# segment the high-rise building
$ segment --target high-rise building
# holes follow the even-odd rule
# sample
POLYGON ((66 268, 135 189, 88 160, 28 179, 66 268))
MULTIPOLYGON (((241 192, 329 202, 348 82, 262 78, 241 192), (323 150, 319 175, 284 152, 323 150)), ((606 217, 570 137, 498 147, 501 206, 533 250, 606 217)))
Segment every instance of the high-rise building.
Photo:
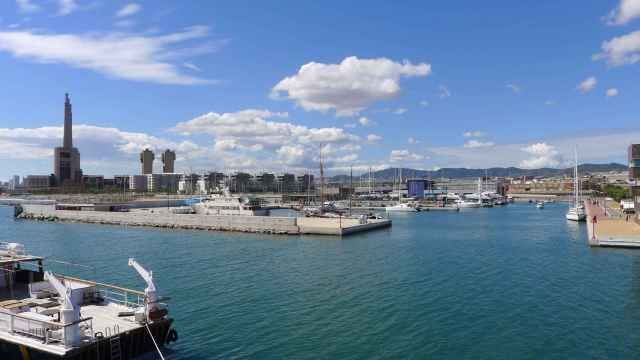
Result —
POLYGON ((153 174, 153 169, 154 153, 148 148, 143 151, 142 151, 140 155, 141 169, 143 175, 149 174, 153 174))
POLYGON ((80 167, 80 154, 77 148, 73 147, 72 128, 72 107, 68 93, 65 94, 64 117, 64 125, 63 146, 54 148, 54 173, 58 185, 73 184, 79 184, 82 178, 82 171, 80 167))
POLYGON ((176 157, 176 156, 175 152, 169 149, 167 149, 162 153, 161 158, 163 165, 163 173, 174 173, 174 165, 176 157))

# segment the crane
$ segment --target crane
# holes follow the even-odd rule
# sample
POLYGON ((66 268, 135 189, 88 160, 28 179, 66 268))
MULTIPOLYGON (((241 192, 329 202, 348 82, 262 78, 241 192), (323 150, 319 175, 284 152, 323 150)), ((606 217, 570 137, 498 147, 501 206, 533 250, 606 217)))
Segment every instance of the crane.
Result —
POLYGON ((63 284, 52 272, 46 271, 44 275, 44 280, 48 282, 56 291, 63 300, 60 312, 60 322, 63 324, 74 324, 70 326, 64 327, 64 341, 66 346, 73 346, 78 344, 80 340, 80 331, 79 324, 77 323, 80 318, 80 308, 73 300, 71 295, 72 289, 63 284))
POLYGON ((162 317, 167 313, 166 309, 163 309, 159 303, 159 298, 157 294, 157 289, 153 280, 153 275, 152 271, 148 271, 133 258, 130 258, 127 264, 135 269, 147 284, 147 286, 144 291, 146 299, 145 309, 146 320, 153 320, 162 317))

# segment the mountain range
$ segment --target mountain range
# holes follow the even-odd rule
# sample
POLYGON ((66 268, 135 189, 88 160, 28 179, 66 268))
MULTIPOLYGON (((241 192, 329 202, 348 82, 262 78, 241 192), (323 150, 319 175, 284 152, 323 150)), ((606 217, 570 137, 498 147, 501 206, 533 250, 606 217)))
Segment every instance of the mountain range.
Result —
MULTIPOLYGON (((491 177, 495 176, 500 177, 546 177, 568 175, 572 175, 574 168, 549 168, 525 169, 514 167, 496 167, 484 169, 452 168, 443 168, 436 170, 422 170, 407 168, 401 168, 403 178, 476 178, 486 175, 491 177)), ((611 163, 607 164, 583 164, 578 166, 578 170, 582 174, 606 172, 622 172, 628 170, 628 166, 617 163, 611 163)), ((378 181, 392 180, 400 173, 400 168, 389 168, 372 172, 370 175, 378 181)), ((349 182, 349 175, 337 175, 330 178, 329 181, 334 182, 349 182)), ((365 173, 357 176, 355 174, 353 179, 368 178, 369 174, 365 173)))

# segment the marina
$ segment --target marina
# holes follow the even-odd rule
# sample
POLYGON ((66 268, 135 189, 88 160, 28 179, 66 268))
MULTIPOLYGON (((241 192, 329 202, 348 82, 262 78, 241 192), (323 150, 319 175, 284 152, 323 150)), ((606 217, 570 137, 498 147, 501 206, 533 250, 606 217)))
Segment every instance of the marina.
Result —
POLYGON ((158 289, 171 296, 171 315, 181 339, 171 346, 173 360, 229 358, 367 358, 383 351, 391 357, 404 358, 417 354, 434 358, 488 358, 497 351, 509 358, 585 358, 597 353, 617 358, 637 357, 636 347, 619 345, 640 339, 634 329, 640 317, 635 277, 640 270, 637 253, 622 249, 600 249, 587 246, 587 225, 565 220, 568 203, 549 203, 542 212, 525 201, 502 207, 470 209, 459 213, 443 212, 392 215, 394 226, 384 231, 358 233, 338 241, 326 241, 327 237, 313 235, 293 236, 224 232, 204 232, 172 229, 15 220, 11 207, 0 207, 0 228, 6 238, 21 239, 32 254, 45 254, 49 259, 89 265, 90 269, 48 261, 50 268, 83 278, 135 288, 145 283, 126 263, 126 257, 136 257, 157 274, 158 289), (587 340, 595 331, 610 334, 596 343, 587 340), (577 325, 585 331, 573 331, 577 325))

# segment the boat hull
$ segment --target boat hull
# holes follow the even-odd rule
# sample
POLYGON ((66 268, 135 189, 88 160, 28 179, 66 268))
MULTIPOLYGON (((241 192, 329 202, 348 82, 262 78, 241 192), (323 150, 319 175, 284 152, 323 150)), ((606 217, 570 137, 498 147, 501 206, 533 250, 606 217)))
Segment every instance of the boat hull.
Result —
MULTIPOLYGON (((0 359, 5 360, 88 360, 114 360, 118 359, 125 360, 137 360, 158 358, 157 351, 146 327, 142 327, 120 334, 120 356, 112 355, 110 338, 106 337, 100 340, 95 342, 70 351, 65 355, 60 356, 22 345, 17 344, 0 339, 0 359)), ((165 340, 170 329, 173 319, 165 319, 148 325, 154 339, 160 348, 164 348, 165 340)))

